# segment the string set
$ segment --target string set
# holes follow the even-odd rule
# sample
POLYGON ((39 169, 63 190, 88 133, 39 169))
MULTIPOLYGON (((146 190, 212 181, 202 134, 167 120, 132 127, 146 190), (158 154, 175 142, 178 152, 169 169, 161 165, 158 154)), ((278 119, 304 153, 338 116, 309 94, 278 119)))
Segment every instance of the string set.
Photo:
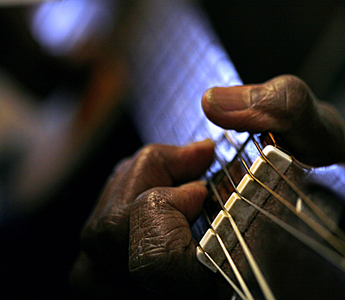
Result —
MULTIPOLYGON (((239 159, 248 174, 260 187, 264 189, 275 199, 301 220, 328 243, 332 247, 328 247, 277 217, 263 208, 255 204, 240 193, 226 165, 218 155, 215 155, 215 160, 220 164, 221 168, 234 191, 240 199, 272 221, 307 246, 345 273, 345 234, 332 219, 331 219, 306 195, 290 180, 266 157, 255 138, 251 135, 246 142, 252 141, 257 149, 258 153, 271 168, 297 195, 296 205, 293 205, 287 200, 259 180, 251 171, 241 153, 244 147, 238 147, 233 141, 228 131, 224 131, 224 136, 229 143, 236 149, 236 155, 234 159, 239 159), (317 217, 325 226, 317 222, 302 211, 303 204, 306 204, 317 217)), ((236 238, 242 249, 248 263, 261 290, 264 299, 276 299, 272 291, 258 265, 248 246, 231 213, 225 208, 225 204, 213 180, 214 174, 207 175, 207 181, 211 189, 212 193, 215 197, 235 234, 236 238)), ((254 299, 248 287, 235 264, 229 249, 227 249, 223 240, 213 226, 208 215, 204 209, 204 215, 224 254, 240 287, 237 286, 208 253, 199 244, 199 249, 208 258, 211 263, 221 274, 232 287, 239 298, 244 299, 254 299)))

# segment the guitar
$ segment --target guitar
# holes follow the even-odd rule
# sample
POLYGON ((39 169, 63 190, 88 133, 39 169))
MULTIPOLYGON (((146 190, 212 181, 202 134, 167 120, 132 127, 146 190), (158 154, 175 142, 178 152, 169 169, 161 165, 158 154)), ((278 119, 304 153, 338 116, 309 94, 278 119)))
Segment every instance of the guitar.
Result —
POLYGON ((124 28, 127 38, 125 42, 131 64, 133 85, 133 115, 138 130, 144 142, 183 145, 192 141, 212 138, 216 143, 216 159, 205 176, 209 183, 210 194, 205 206, 207 212, 193 226, 195 236, 201 240, 198 252, 201 261, 212 270, 222 274, 226 280, 219 278, 219 298, 236 299, 343 299, 345 295, 344 239, 342 231, 334 223, 340 223, 345 197, 345 165, 335 165, 319 168, 305 167, 278 148, 273 136, 264 133, 256 135, 222 130, 208 121, 203 115, 200 104, 200 98, 204 91, 213 86, 240 85, 241 81, 233 65, 205 17, 198 7, 187 1, 170 1, 144 0, 131 10, 124 28), (324 217, 323 212, 333 218, 324 217), (223 243, 227 246, 227 251, 222 247, 223 243))

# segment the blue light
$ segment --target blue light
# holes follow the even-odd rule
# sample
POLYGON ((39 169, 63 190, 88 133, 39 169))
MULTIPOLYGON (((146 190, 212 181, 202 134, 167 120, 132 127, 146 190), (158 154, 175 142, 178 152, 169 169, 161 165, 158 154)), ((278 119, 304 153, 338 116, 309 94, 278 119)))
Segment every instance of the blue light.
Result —
POLYGON ((62 0, 64 1, 43 2, 34 13, 31 25, 32 33, 34 37, 42 47, 52 54, 57 55, 66 55, 76 47, 81 45, 88 39, 97 36, 98 39, 107 36, 113 27, 113 17, 109 10, 108 1, 72 0, 62 0))

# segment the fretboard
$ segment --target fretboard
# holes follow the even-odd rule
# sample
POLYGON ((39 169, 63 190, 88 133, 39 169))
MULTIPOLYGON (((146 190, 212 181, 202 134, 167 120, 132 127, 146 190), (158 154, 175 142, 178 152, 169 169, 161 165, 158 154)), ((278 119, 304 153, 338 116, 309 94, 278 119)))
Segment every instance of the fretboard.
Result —
MULTIPOLYGON (((210 138, 216 141, 216 159, 209 171, 212 175, 217 174, 227 164, 226 168, 234 179, 235 186, 239 183, 246 172, 237 158, 242 155, 245 163, 251 166, 258 156, 258 151, 252 140, 263 142, 257 137, 253 137, 246 133, 239 133, 232 130, 226 132, 206 119, 201 108, 201 97, 209 87, 240 85, 241 81, 229 57, 214 32, 204 12, 193 1, 147 0, 140 2, 132 12, 128 32, 128 48, 131 65, 131 72, 133 99, 131 110, 138 131, 144 143, 159 143, 183 145, 193 141, 210 138)), ((286 255, 297 257, 295 263, 298 268, 302 265, 300 245, 299 237, 291 240, 291 233, 280 229, 261 213, 254 218, 254 212, 245 221, 242 229, 260 264, 265 268, 268 280, 277 295, 285 296, 290 293, 294 297, 303 299, 310 293, 304 293, 304 279, 314 275, 307 267, 296 272, 296 268, 284 259, 280 261, 285 270, 276 272, 275 263, 280 257, 283 248, 286 255), (290 279, 297 288, 292 292, 288 284, 281 288, 280 281, 290 279), (278 239, 285 239, 283 246, 275 247, 278 239), (261 250, 269 244, 270 246, 267 252, 261 250), (250 228, 246 229, 250 222, 250 228)), ((221 199, 227 199, 234 189, 222 173, 210 180, 216 184, 221 199), (227 183, 223 184, 223 178, 227 183)), ((261 203, 269 212, 277 212, 285 217, 285 207, 278 207, 272 195, 262 197, 261 203)), ((209 226, 205 219, 199 219, 193 230, 199 239, 209 226)), ((284 192, 294 207, 297 198, 294 192, 286 192, 286 183, 279 178, 278 190, 284 192)), ((329 269, 330 277, 339 272, 338 266, 329 268, 327 260, 315 263, 318 270, 329 269)), ((237 244, 232 251, 247 276, 249 268, 243 266, 244 256, 237 244)), ((342 295, 344 288, 345 276, 343 272, 331 285, 342 295)), ((287 172, 299 181, 305 175, 304 170, 293 165, 287 172)), ((319 294, 326 293, 330 286, 305 282, 319 294)), ((319 259, 320 253, 307 245, 308 250, 304 250, 303 262, 314 255, 319 259)), ((249 286, 255 291, 259 290, 253 276, 248 277, 249 286)), ((330 215, 339 216, 339 203, 334 204, 330 215)), ((299 225, 300 220, 288 217, 288 221, 299 225)), ((310 180, 317 171, 307 172, 310 180)), ((330 206, 327 199, 323 207, 330 206)), ((320 170, 325 174, 325 170, 333 171, 329 168, 320 170)), ((255 192, 249 194, 257 199, 255 192)), ((275 188, 276 182, 271 187, 275 188)), ((266 143, 261 143, 261 147, 266 143)), ((208 211, 212 211, 212 206, 208 211)), ((227 231, 226 236, 230 236, 227 231)))
MULTIPOLYGON (((213 86, 241 85, 241 81, 230 59, 214 33, 204 13, 197 7, 186 1, 168 1, 150 0, 141 2, 135 22, 131 29, 131 50, 133 89, 135 98, 133 111, 138 130, 144 142, 155 142, 182 145, 194 140, 199 140, 210 136, 216 141, 222 134, 222 130, 205 119, 201 106, 201 98, 205 90, 213 86)), ((240 139, 245 140, 247 135, 240 135, 240 139)))

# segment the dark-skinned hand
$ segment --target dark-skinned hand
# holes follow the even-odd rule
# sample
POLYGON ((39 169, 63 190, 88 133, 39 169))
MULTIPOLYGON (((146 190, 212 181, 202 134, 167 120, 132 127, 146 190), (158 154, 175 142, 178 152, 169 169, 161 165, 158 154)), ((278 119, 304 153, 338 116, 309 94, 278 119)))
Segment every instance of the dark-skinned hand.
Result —
POLYGON ((238 131, 259 132, 269 131, 278 135, 297 159, 306 164, 320 166, 345 161, 345 137, 344 122, 336 110, 331 105, 316 98, 305 82, 294 76, 284 75, 273 79, 263 84, 257 85, 246 85, 228 88, 216 87, 209 90, 204 94, 202 103, 205 114, 214 123, 226 129, 234 129, 238 131))
MULTIPOLYGON (((218 298, 213 275, 196 260, 195 253, 196 242, 191 235, 190 226, 200 214, 207 191, 203 183, 197 180, 209 166, 213 158, 213 143, 208 140, 184 147, 154 145, 146 146, 135 155, 119 164, 110 177, 82 233, 82 251, 72 271, 71 280, 73 285, 85 298, 98 299, 195 299, 218 298)), ((344 161, 345 151, 344 127, 341 118, 331 106, 316 99, 304 82, 294 76, 281 76, 263 84, 224 88, 216 87, 205 92, 202 103, 206 116, 221 127, 253 132, 270 131, 279 135, 295 156, 304 163, 315 165, 324 165, 344 161)))

